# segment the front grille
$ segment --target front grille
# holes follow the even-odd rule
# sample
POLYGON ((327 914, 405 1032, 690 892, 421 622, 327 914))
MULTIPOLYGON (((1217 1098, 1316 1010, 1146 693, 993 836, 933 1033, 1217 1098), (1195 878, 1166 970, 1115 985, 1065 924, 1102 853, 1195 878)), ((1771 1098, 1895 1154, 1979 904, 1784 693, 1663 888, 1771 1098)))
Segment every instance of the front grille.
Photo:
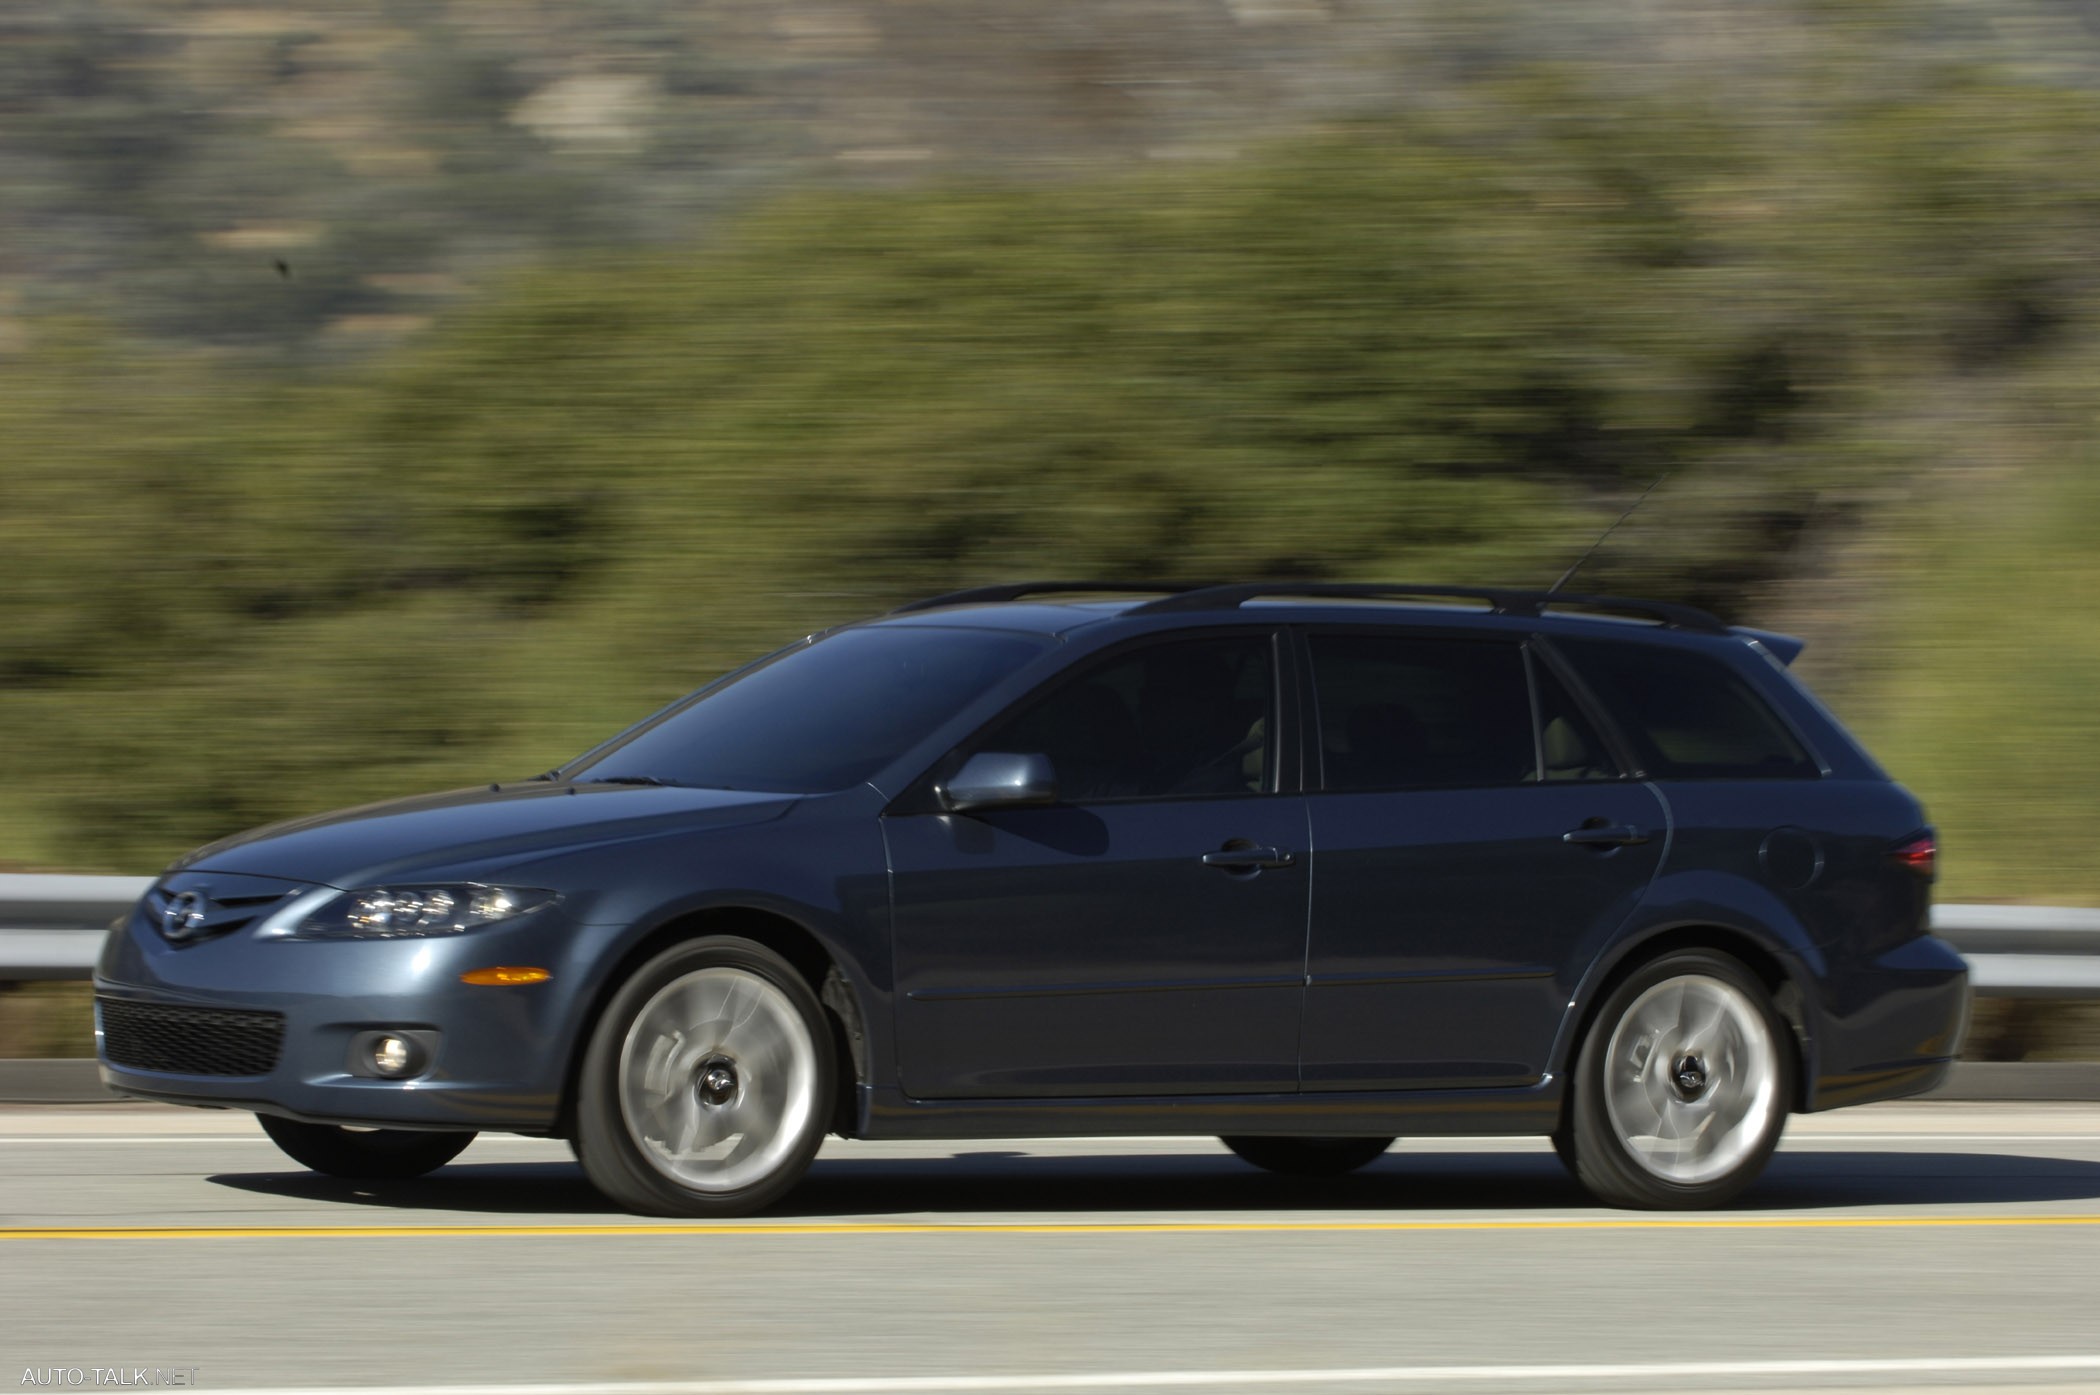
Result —
POLYGON ((164 938, 179 946, 197 943, 248 927, 268 908, 291 894, 282 883, 265 884, 258 890, 259 878, 213 877, 209 886, 203 879, 193 874, 170 878, 150 888, 140 909, 164 938), (180 912, 169 914, 179 896, 185 898, 180 912), (232 882, 234 890, 225 889, 232 882))
POLYGON ((174 1074, 222 1076, 257 1076, 266 1074, 276 1066, 284 1035, 284 1017, 279 1013, 150 1004, 98 996, 96 1000, 104 1055, 113 1066, 174 1074))

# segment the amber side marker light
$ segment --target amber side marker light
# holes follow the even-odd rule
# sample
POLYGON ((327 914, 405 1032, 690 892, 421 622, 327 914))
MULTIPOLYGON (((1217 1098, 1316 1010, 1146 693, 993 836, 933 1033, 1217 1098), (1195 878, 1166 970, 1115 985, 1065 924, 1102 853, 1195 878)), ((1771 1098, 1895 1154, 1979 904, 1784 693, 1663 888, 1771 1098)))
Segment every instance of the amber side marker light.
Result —
POLYGON ((551 973, 544 968, 517 966, 495 966, 468 971, 460 976, 463 983, 480 986, 503 986, 539 983, 551 979, 551 973))

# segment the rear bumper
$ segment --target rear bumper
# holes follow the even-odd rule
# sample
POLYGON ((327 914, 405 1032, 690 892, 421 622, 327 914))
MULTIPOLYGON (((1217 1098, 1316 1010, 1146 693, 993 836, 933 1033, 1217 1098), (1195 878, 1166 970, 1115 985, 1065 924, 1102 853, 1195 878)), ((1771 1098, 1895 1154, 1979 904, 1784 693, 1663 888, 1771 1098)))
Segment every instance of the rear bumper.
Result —
POLYGON ((1849 971, 1836 971, 1825 985, 1820 1021, 1815 1025, 1814 1068, 1802 1105, 1807 1112, 1914 1096, 1944 1083, 1957 1059, 1969 1016, 1968 966, 1950 944, 1924 935, 1849 971))
POLYGON ((570 924, 551 912, 460 936, 368 941, 260 941, 245 932, 178 948, 136 912, 109 940, 94 976, 101 1079, 115 1093, 186 1105, 245 1109, 315 1122, 539 1133, 557 1128, 566 1070, 597 944, 614 930, 570 924), (167 1069, 157 1056, 149 1070, 136 1054, 113 1061, 103 1029, 103 1004, 112 1000, 168 1008, 281 1014, 283 1040, 267 1070, 201 1058, 167 1069), (398 1028, 426 1034, 435 1047, 424 1073, 411 1080, 386 1080, 355 1069, 354 1046, 365 1033, 398 1028), (467 986, 460 973, 499 964, 547 967, 554 977, 544 983, 499 987, 467 986))

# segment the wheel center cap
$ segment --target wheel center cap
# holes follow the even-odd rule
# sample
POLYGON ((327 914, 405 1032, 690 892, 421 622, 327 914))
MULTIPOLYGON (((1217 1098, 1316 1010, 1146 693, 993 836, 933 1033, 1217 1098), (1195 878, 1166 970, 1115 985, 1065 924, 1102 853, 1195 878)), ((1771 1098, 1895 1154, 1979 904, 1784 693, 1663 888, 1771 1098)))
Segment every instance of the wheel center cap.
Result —
POLYGON ((695 1090, 702 1102, 712 1106, 719 1106, 730 1102, 736 1095, 739 1083, 734 1063, 720 1057, 705 1061, 695 1076, 695 1090))
POLYGON ((1709 1079, 1706 1064, 1697 1056, 1686 1052, 1673 1063, 1671 1074, 1671 1083, 1678 1096, 1687 1101, 1695 1100, 1705 1092, 1709 1079))

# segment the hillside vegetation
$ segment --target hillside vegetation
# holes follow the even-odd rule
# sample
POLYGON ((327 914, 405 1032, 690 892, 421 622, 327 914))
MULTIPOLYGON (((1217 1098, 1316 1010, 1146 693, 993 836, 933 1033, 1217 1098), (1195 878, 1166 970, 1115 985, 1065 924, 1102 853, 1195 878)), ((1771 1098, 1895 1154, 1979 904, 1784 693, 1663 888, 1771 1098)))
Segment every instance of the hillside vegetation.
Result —
POLYGON ((194 842, 271 818, 420 788, 529 775, 782 638, 958 584, 1023 575, 1388 577, 1547 583, 1654 477, 1669 480, 1585 576, 1586 585, 1680 598, 1808 632, 1834 698, 1948 826, 1952 893, 2100 899, 2073 835, 2100 771, 2082 698, 2100 650, 2074 595, 2096 506, 2089 467, 2100 103, 2083 87, 2021 68, 1891 56, 1863 6, 1826 17, 1794 67, 1753 89, 1614 82, 1610 68, 1500 64, 1466 80, 1464 98, 1323 122, 1218 160, 1122 165, 1052 182, 935 176, 895 187, 824 187, 763 199, 701 240, 562 254, 461 294, 431 326, 345 370, 269 362, 235 349, 142 344, 116 316, 24 315, 0 364, 0 729, 12 738, 0 860, 24 867, 147 870, 194 842), (2043 830, 2002 816, 2051 800, 2043 830))
POLYGON ((2100 363, 2089 357, 2064 394, 2066 439, 2047 447, 2020 440, 2019 423, 1998 423, 2014 444, 2001 448, 1999 465, 1949 482, 1939 493, 1900 510, 1885 525, 1893 548, 1878 579, 1882 599, 1867 613, 1890 628, 1836 693, 1839 708, 1888 766, 1924 799, 1941 832, 1947 895, 2100 906, 2100 865, 2092 853, 2093 829, 2100 826, 2100 728, 2093 697, 2100 689, 2100 629, 2091 604, 2100 593, 2100 474, 2091 444, 2074 444, 2075 434, 2091 430, 2090 387, 2100 363))

